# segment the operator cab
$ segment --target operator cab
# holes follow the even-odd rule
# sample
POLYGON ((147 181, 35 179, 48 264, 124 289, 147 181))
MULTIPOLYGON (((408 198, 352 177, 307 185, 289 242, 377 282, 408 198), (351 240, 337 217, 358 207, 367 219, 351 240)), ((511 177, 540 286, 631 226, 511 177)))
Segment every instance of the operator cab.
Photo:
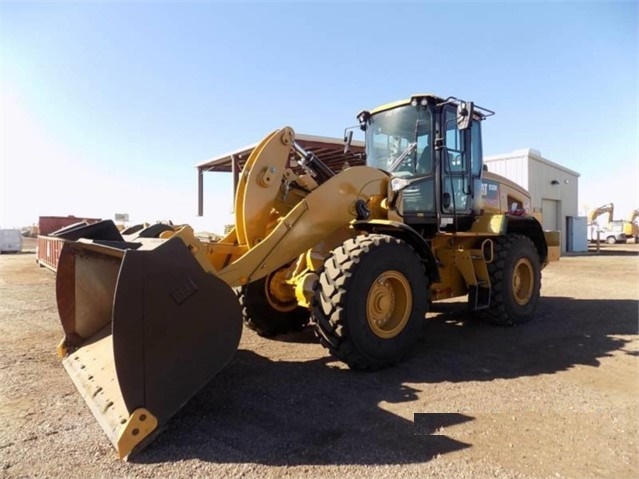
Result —
POLYGON ((370 112, 364 111, 358 115, 360 126, 365 132, 366 165, 388 171, 392 176, 390 206, 403 216, 404 222, 423 231, 461 231, 469 229, 481 206, 482 147, 481 140, 481 120, 494 113, 454 98, 443 99, 432 95, 414 95, 411 99, 382 106, 370 112))

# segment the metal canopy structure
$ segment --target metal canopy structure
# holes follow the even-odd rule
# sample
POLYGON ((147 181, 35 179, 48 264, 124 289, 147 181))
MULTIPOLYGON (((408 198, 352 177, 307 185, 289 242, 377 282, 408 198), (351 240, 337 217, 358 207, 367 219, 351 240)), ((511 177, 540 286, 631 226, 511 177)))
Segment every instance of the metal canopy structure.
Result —
MULTIPOLYGON (((365 150, 363 141, 352 141, 350 151, 344 154, 344 139, 301 134, 295 134, 295 141, 306 150, 314 154, 332 170, 336 172, 347 166, 365 165, 363 154, 365 150)), ((233 177, 233 191, 235 196, 239 179, 239 175, 252 151, 257 147, 259 143, 256 143, 217 157, 212 158, 196 165, 198 173, 198 216, 203 216, 203 173, 208 172, 231 172, 233 177)), ((289 161, 289 166, 297 171, 296 161, 297 157, 292 149, 289 161)))

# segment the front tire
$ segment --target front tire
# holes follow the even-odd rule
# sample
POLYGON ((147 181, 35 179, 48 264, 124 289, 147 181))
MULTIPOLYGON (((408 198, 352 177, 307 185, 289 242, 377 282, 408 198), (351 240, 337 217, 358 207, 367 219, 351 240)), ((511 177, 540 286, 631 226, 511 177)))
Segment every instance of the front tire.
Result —
POLYGON ((420 257, 408 244, 401 240, 386 235, 373 234, 350 239, 334 250, 325 262, 316 286, 313 310, 316 332, 321 342, 332 355, 346 363, 352 369, 378 369, 398 363, 406 358, 420 338, 428 305, 429 283, 420 257))
POLYGON ((280 273, 276 271, 270 275, 240 288, 238 292, 238 299, 242 308, 242 317, 245 325, 263 337, 272 337, 278 335, 301 330, 310 321, 310 313, 308 309, 299 306, 295 298, 294 293, 281 283, 280 273))
POLYGON ((518 325, 530 321, 533 317, 540 297, 541 279, 541 272, 539 255, 533 243, 528 237, 517 234, 512 234, 495 239, 493 261, 487 265, 492 289, 489 309, 480 310, 480 316, 484 321, 494 324, 506 326, 518 325))

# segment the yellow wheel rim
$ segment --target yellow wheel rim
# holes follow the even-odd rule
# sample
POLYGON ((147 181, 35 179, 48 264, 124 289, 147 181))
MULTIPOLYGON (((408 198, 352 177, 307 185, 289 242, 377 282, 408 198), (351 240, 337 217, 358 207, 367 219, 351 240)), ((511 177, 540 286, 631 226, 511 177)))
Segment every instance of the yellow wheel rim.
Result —
POLYGON ((269 304, 276 310, 284 313, 292 311, 297 308, 298 304, 295 295, 294 288, 286 282, 286 271, 282 269, 275 272, 268 276, 265 282, 265 295, 269 304))
POLYGON ((397 336, 404 328, 409 319, 412 308, 412 293, 409 282, 404 275, 397 271, 392 270, 385 272, 378 276, 371 286, 367 299, 367 320, 372 331, 380 338, 387 339, 397 336))
POLYGON ((520 305, 526 305, 530 300, 533 294, 534 276, 534 270, 531 262, 526 258, 521 258, 516 264, 514 270, 512 281, 512 288, 515 301, 520 305))

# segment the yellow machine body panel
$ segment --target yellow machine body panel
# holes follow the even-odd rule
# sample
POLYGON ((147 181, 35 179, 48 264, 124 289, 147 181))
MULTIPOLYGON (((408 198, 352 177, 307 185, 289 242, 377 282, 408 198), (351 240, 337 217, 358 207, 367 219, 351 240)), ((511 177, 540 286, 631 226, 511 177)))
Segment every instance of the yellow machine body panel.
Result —
POLYGON ((436 301, 468 295, 468 285, 476 285, 482 281, 486 281, 488 275, 484 265, 478 267, 479 262, 473 260, 478 257, 483 259, 481 245, 486 237, 497 236, 497 232, 461 236, 452 234, 446 234, 438 235, 432 239, 432 249, 438 263, 446 266, 439 269, 440 280, 432 284, 430 290, 432 301, 436 301))
MULTIPOLYGON (((482 206, 485 213, 499 214, 511 211, 523 210, 526 214, 531 214, 531 199, 529 193, 523 188, 512 181, 491 172, 484 172, 482 180, 484 187, 482 202, 482 206)), ((479 217, 479 221, 482 221, 483 217, 479 217)))

